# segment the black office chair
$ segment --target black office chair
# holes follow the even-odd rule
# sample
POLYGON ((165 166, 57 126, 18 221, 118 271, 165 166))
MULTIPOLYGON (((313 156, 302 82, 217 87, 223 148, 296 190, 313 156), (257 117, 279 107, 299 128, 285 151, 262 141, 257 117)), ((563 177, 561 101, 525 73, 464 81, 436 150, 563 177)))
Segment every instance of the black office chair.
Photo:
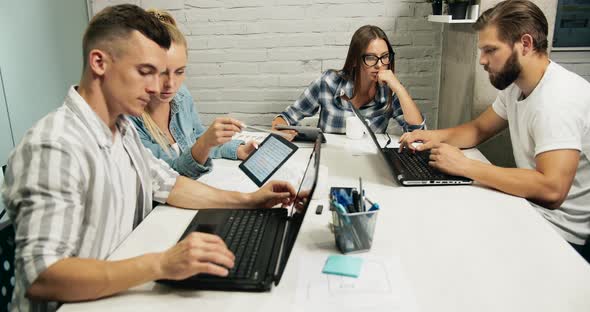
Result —
POLYGON ((586 242, 582 248, 580 252, 580 254, 590 265, 590 238, 588 238, 586 242))
MULTIPOLYGON (((13 225, 9 222, 4 223, 0 223, 0 312, 9 311, 10 309, 10 304, 15 283, 14 270, 15 246, 15 234, 13 225)), ((7 211, 0 207, 0 221, 5 215, 7 211)), ((5 170, 6 166, 2 166, 3 173, 5 170)))
MULTIPOLYGON (((13 226, 9 223, 6 223, 0 226, 0 302, 2 303, 0 306, 0 312, 9 311, 10 304, 15 283, 14 270, 15 246, 15 235, 13 226)), ((5 212, 5 210, 0 212, 0 220, 5 212)))

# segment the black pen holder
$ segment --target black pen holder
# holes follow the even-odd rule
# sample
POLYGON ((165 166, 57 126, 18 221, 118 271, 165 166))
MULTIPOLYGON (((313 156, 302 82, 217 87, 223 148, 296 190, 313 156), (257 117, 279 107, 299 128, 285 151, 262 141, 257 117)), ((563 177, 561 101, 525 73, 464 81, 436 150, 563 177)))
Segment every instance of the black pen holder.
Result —
POLYGON ((372 245, 373 237, 379 210, 359 212, 350 213, 350 212, 343 213, 342 210, 334 206, 333 190, 338 191, 342 189, 348 192, 352 192, 355 188, 338 188, 332 187, 330 194, 330 203, 332 212, 335 241, 337 247, 343 254, 369 251, 372 245))

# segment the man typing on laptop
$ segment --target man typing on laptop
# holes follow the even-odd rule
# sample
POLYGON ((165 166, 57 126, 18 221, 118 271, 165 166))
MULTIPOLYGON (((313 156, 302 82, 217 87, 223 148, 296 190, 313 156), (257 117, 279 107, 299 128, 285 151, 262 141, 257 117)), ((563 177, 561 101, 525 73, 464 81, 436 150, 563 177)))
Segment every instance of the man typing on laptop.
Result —
POLYGON ((482 14, 473 26, 479 33, 480 63, 489 74, 490 82, 500 91, 494 103, 476 119, 468 123, 452 128, 433 131, 418 131, 403 134, 400 139, 401 146, 413 150, 412 142, 421 141, 425 143, 416 150, 431 150, 430 164, 447 173, 465 176, 498 190, 528 199, 533 205, 576 250, 580 251, 590 234, 590 138, 590 83, 550 60, 547 53, 547 21, 541 10, 532 2, 525 0, 504 1, 482 14), (458 148, 473 147, 498 133, 509 126, 515 160, 518 168, 502 168, 466 158, 458 148))
POLYGON ((134 5, 121 5, 103 9, 90 22, 83 39, 84 70, 79 85, 70 88, 62 106, 42 119, 28 131, 10 156, 3 193, 8 213, 15 227, 15 286, 12 305, 16 311, 54 311, 60 302, 90 300, 115 294, 137 285, 156 279, 182 279, 202 272, 223 277, 234 264, 234 257, 219 237, 202 233, 193 233, 167 251, 152 253, 117 261, 105 260, 123 240, 152 211, 152 200, 184 208, 264 208, 280 204, 289 205, 296 194, 292 186, 283 182, 269 182, 256 192, 248 194, 220 190, 178 175, 164 162, 155 158, 141 143, 137 132, 124 115, 140 116, 151 97, 159 92, 159 77, 166 65, 166 53, 171 41, 167 31, 157 18, 134 5))
MULTIPOLYGON (((266 291, 279 283, 296 240, 317 184, 320 160, 321 138, 317 138, 299 186, 297 194, 291 209, 212 209, 198 212, 181 237, 181 241, 195 231, 204 231, 217 234, 225 241, 231 251, 235 252, 234 265, 228 275, 222 278, 205 274, 199 274, 183 279, 169 280, 165 279, 157 281, 169 285, 197 289, 233 290, 250 291, 266 291)), ((292 144, 285 140, 284 143, 292 144)))

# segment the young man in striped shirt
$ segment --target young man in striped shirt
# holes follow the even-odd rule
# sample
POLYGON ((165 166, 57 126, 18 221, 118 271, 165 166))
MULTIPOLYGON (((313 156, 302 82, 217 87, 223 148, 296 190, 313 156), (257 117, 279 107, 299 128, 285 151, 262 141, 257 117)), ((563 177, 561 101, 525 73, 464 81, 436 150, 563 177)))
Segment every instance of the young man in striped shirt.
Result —
POLYGON ((61 107, 38 122, 26 135, 10 156, 3 196, 16 232, 15 274, 16 280, 12 308, 21 311, 55 310, 60 302, 87 300, 108 296, 149 281, 159 279, 181 279, 200 273, 224 276, 233 265, 234 256, 219 237, 203 233, 195 233, 164 252, 147 254, 119 261, 104 261, 109 255, 152 209, 152 200, 184 208, 271 207, 279 203, 290 204, 295 194, 293 187, 286 182, 271 182, 256 192, 247 194, 219 190, 179 175, 144 148, 134 128, 123 115, 139 116, 151 97, 159 91, 159 75, 165 69, 166 51, 170 45, 170 37, 163 25, 154 17, 137 6, 121 5, 107 8, 93 17, 83 37, 84 71, 79 85, 71 87, 61 107))

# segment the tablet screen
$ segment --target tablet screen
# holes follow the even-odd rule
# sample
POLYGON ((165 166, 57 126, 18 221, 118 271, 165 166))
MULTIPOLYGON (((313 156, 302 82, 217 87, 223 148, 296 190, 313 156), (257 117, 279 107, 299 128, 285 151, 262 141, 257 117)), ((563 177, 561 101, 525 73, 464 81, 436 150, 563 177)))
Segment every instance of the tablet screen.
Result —
POLYGON ((259 186, 265 183, 272 174, 278 170, 283 163, 297 150, 297 146, 286 140, 285 139, 275 135, 269 135, 262 143, 257 150, 254 151, 239 167, 259 186))

